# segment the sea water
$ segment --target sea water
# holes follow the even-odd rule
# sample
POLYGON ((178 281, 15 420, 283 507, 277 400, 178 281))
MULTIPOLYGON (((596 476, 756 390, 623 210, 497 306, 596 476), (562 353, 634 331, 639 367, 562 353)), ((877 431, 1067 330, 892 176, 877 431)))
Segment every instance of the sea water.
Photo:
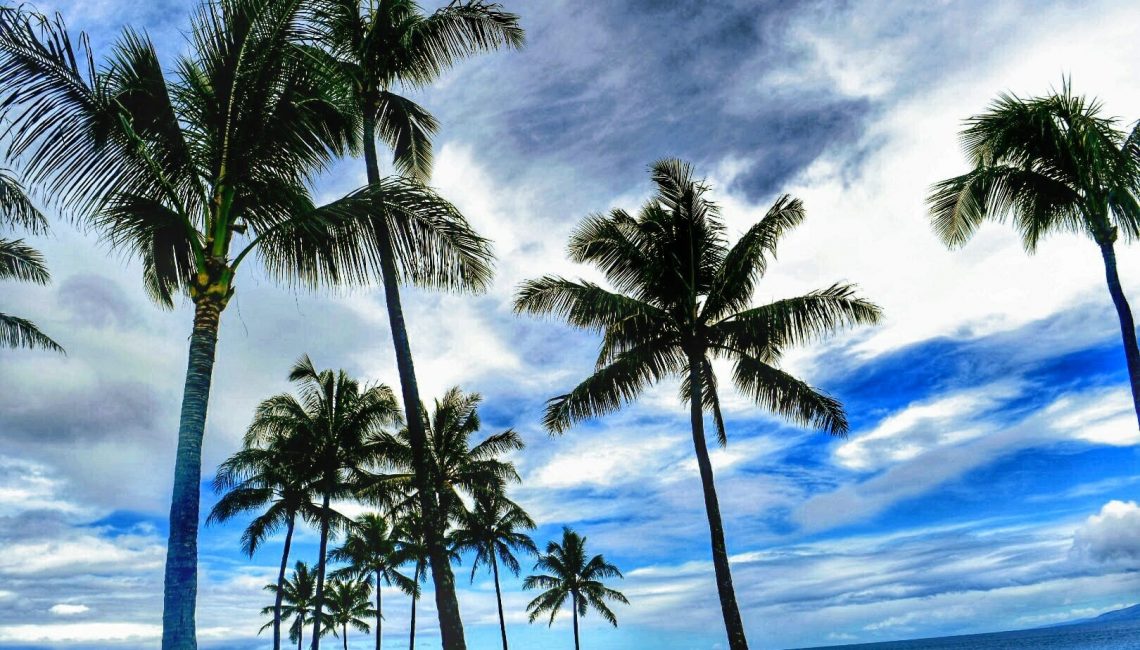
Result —
MULTIPOLYGON (((1092 623, 1052 628, 890 642, 832 646, 826 648, 841 648, 845 650, 1059 650, 1063 649, 1086 650, 1140 650, 1140 621, 1122 621, 1105 623, 1092 623)), ((804 650, 825 650, 820 647, 804 650)))

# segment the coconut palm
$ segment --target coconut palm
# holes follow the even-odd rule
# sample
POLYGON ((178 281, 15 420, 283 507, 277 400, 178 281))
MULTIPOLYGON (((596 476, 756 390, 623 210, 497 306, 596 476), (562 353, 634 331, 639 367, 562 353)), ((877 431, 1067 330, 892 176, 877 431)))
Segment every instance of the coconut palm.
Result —
POLYGON ((353 496, 359 472, 368 462, 365 440, 379 434, 383 427, 400 423, 399 409, 391 389, 383 385, 362 385, 342 371, 318 370, 306 355, 294 365, 288 378, 297 385, 299 398, 289 394, 281 394, 261 402, 246 437, 246 445, 250 446, 276 439, 293 439, 297 455, 304 462, 299 471, 322 501, 316 513, 320 534, 313 616, 312 649, 318 650, 321 636, 324 589, 330 531, 343 523, 343 517, 330 507, 333 500, 353 496))
POLYGON ((554 541, 549 542, 543 555, 539 556, 534 569, 545 571, 549 573, 528 576, 523 583, 523 589, 543 589, 542 593, 528 604, 529 620, 533 622, 548 613, 550 626, 567 598, 571 599, 575 650, 579 649, 579 616, 585 616, 591 607, 613 626, 617 626, 616 616, 606 603, 612 601, 630 604, 623 594, 604 585, 601 580, 614 577, 622 578, 622 574, 614 565, 607 563, 602 555, 596 555, 588 560, 585 546, 586 538, 580 536, 568 527, 564 527, 561 545, 554 541))
POLYGON ((275 584, 266 585, 265 590, 277 593, 274 605, 262 608, 262 615, 273 614, 275 620, 265 624, 261 629, 263 631, 275 623, 280 609, 281 617, 293 619, 289 629, 289 640, 297 643, 297 650, 302 650, 304 628, 309 622, 314 611, 315 577, 306 563, 298 561, 295 566, 292 577, 282 583, 280 587, 275 584))
MULTIPOLYGON (((427 438, 427 461, 431 504, 444 518, 436 524, 446 526, 449 521, 458 521, 464 511, 462 495, 470 497, 481 491, 502 491, 509 482, 519 482, 519 477, 514 464, 501 458, 502 454, 523 449, 524 444, 518 433, 511 429, 490 435, 473 446, 470 438, 480 431, 481 423, 477 408, 483 397, 477 393, 466 394, 456 386, 446 391, 442 398, 435 400, 431 412, 421 406, 427 438)), ((414 449, 410 428, 406 427, 396 435, 382 435, 373 442, 374 454, 390 467, 406 473, 402 474, 383 474, 372 479, 372 485, 364 491, 366 495, 374 495, 381 491, 403 488, 405 494, 418 495, 414 466, 414 449)), ((411 504, 406 500, 396 508, 406 508, 411 504)))
POLYGON ((338 578, 330 582, 327 600, 329 607, 328 618, 329 628, 333 634, 341 637, 343 644, 343 650, 348 650, 348 630, 349 626, 365 633, 369 632, 370 628, 365 618, 379 615, 369 602, 371 584, 369 578, 338 578))
MULTIPOLYGON (((47 231, 47 221, 27 197, 21 184, 6 172, 0 169, 0 225, 25 229, 33 234, 41 234, 47 231)), ((45 285, 50 282, 50 276, 41 254, 21 239, 0 238, 0 280, 10 279, 45 285)), ((0 346, 12 348, 24 347, 33 348, 37 347, 63 353, 63 348, 57 343, 38 329, 33 322, 23 318, 0 313, 0 346)))
POLYGON ((559 315, 575 326, 604 333, 595 372, 568 393, 551 399, 543 420, 548 431, 561 434, 575 422, 615 411, 650 385, 669 376, 681 376, 681 398, 689 403, 692 435, 709 524, 714 568, 724 620, 731 650, 743 650, 747 643, 733 588, 720 511, 704 432, 704 412, 712 412, 718 443, 728 443, 712 359, 727 359, 734 364, 733 382, 757 404, 799 423, 840 435, 849 428, 841 403, 778 368, 784 350, 847 326, 879 321, 879 308, 855 296, 853 286, 842 284, 757 307, 751 307, 757 282, 763 277, 781 236, 801 222, 805 215, 801 202, 784 195, 730 248, 717 206, 707 198, 708 186, 694 178, 690 165, 676 160, 661 160, 650 169, 658 193, 634 216, 620 209, 587 218, 571 235, 569 250, 572 261, 597 265, 615 291, 590 282, 547 276, 523 283, 514 304, 517 312, 559 315))
POLYGON ((194 621, 201 447, 221 315, 233 295, 237 271, 247 259, 259 258, 270 277, 307 287, 367 282, 386 273, 427 286, 482 287, 489 272, 487 243, 473 234, 454 207, 420 184, 406 179, 377 179, 365 188, 322 207, 314 204, 310 184, 332 161, 355 148, 359 122, 342 88, 332 83, 311 45, 305 22, 310 13, 302 0, 221 0, 202 4, 190 29, 190 44, 167 75, 145 34, 125 29, 106 61, 97 65, 84 37, 73 42, 62 22, 19 9, 0 8, 0 118, 9 123, 10 155, 23 163, 29 184, 105 237, 112 247, 142 262, 145 289, 160 305, 172 307, 177 296, 188 296, 195 307, 179 429, 164 591, 163 650, 190 650, 196 646, 194 621))
POLYGON ((519 575, 520 566, 514 553, 520 552, 532 555, 539 555, 532 538, 520 531, 534 529, 537 525, 522 508, 497 490, 483 490, 476 493, 472 510, 464 513, 459 526, 452 535, 455 548, 461 552, 469 551, 474 553, 471 575, 472 582, 480 565, 490 566, 494 579, 503 650, 508 649, 498 567, 500 562, 515 575, 519 575))
POLYGON ((417 602, 420 596, 420 583, 426 580, 426 571, 429 561, 425 531, 425 523, 422 516, 414 505, 419 501, 413 501, 413 506, 402 511, 396 520, 391 535, 397 550, 396 557, 401 564, 413 564, 413 577, 411 582, 400 587, 412 598, 410 619, 409 650, 414 650, 415 645, 417 602))
MULTIPOLYGON (((426 180, 432 161, 430 137, 438 126, 429 111, 396 92, 402 87, 425 86, 460 58, 501 47, 521 47, 524 35, 515 15, 502 11, 499 5, 476 0, 455 1, 426 16, 412 0, 316 0, 316 16, 322 32, 320 39, 334 64, 329 66, 351 99, 362 126, 356 133, 363 150, 368 183, 380 178, 377 147, 378 138, 393 149, 395 168, 406 174, 426 180)), ((426 500, 425 437, 414 409, 421 403, 400 296, 393 248, 398 239, 381 229, 379 241, 385 296, 407 421, 411 429, 416 474, 427 519, 434 522, 435 516, 426 500)), ((428 529, 428 540, 442 640, 445 650, 465 649, 462 624, 443 538, 445 525, 434 523, 428 529)), ((467 276, 471 285, 481 285, 489 281, 489 274, 467 276)))
MULTIPOLYGON (((267 441, 259 437, 249 439, 249 444, 226 460, 219 466, 213 485, 215 492, 224 493, 211 511, 206 524, 225 522, 245 512, 262 510, 243 531, 241 540, 242 550, 252 557, 264 540, 284 526, 286 531, 277 582, 278 588, 283 584, 298 515, 309 521, 320 522, 321 510, 314 502, 314 483, 304 474, 307 463, 296 435, 270 437, 267 441)), ((274 650, 280 650, 283 590, 279 588, 274 608, 274 650)), ((255 436, 260 420, 255 420, 252 428, 255 436)), ((263 403, 260 414, 268 407, 263 403)))
POLYGON ((1136 415, 1140 423, 1140 357, 1132 314, 1117 273, 1115 244, 1122 235, 1126 243, 1140 237, 1140 123, 1127 134, 1116 119, 1103 116, 1100 102, 1075 95, 1067 79, 1059 92, 1028 99, 1009 94, 1001 94, 986 112, 968 119, 960 137, 973 170, 933 185, 928 201, 935 232, 952 249, 964 245, 984 220, 1011 221, 1019 233, 1026 252, 1033 253, 1042 238, 1057 231, 1084 234, 1096 243, 1102 255, 1109 292, 1118 315, 1136 415))
POLYGON ((374 579, 375 593, 376 649, 382 648, 382 584, 395 585, 407 593, 414 593, 417 584, 397 570, 403 561, 399 547, 384 516, 374 513, 365 513, 349 526, 346 537, 342 545, 329 553, 329 559, 336 562, 345 562, 347 566, 334 572, 333 577, 339 579, 351 578, 360 579, 367 577, 374 579))

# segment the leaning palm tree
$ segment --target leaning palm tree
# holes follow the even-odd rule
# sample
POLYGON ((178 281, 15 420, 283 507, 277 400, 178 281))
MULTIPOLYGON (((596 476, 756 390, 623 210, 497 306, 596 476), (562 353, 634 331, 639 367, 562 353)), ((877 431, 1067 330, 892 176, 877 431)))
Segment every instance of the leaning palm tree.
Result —
POLYGON ((597 265, 615 291, 589 282, 547 276, 523 283, 515 301, 516 312, 559 315, 575 326, 604 333, 595 373, 568 393, 549 400, 543 423, 553 433, 565 432, 574 422, 615 411, 651 384, 670 376, 681 376, 681 398, 689 403, 692 438, 705 500, 717 586, 730 648, 742 650, 748 645, 733 588, 719 505, 705 436, 704 413, 711 410, 718 442, 725 446, 727 438, 712 361, 719 358, 734 363, 734 383, 756 403, 794 421, 840 435, 849 427, 840 403, 778 368, 784 350, 847 326, 879 321, 878 307, 855 296, 853 287, 843 284, 751 308, 757 282, 763 277, 781 236, 801 222, 805 215, 801 202, 784 195, 730 248, 717 206, 706 197, 708 186, 694 179, 690 165, 676 160, 661 160, 651 167, 657 194, 634 216, 620 209, 586 219, 571 236, 569 251, 572 261, 597 265))
POLYGON ((586 539, 565 526, 561 544, 554 541, 548 543, 545 554, 539 556, 535 568, 549 573, 528 576, 523 583, 523 589, 543 589, 543 593, 530 602, 527 607, 530 623, 549 612, 550 626, 567 598, 571 599, 575 650, 579 649, 579 616, 585 616, 590 607, 616 628, 617 624, 616 616, 605 601, 613 601, 629 604, 627 598, 621 593, 605 586, 601 581, 606 578, 623 577, 620 571, 614 565, 607 563, 602 555, 596 555, 588 560, 585 547, 586 539))
POLYGON ((305 562, 297 561, 291 578, 285 581, 279 586, 275 584, 266 585, 265 590, 276 593, 274 605, 263 608, 261 613, 264 615, 273 614, 275 619, 261 627, 262 631, 274 624, 279 614, 286 618, 293 617, 289 630, 289 640, 297 643, 297 650, 302 650, 304 627, 309 623, 314 610, 315 577, 305 562))
MULTIPOLYGON (((278 587, 273 620, 274 650, 280 650, 283 591, 281 587, 284 581, 297 518, 320 522, 321 509, 314 503, 314 482, 304 474, 307 463, 296 435, 288 435, 265 438, 250 438, 249 444, 226 460, 219 466, 213 485, 215 492, 224 493, 207 518, 207 524, 224 522, 246 512, 262 510, 244 530, 241 539, 242 550, 251 558, 268 536, 285 526, 285 535, 277 582, 278 587)), ((256 418, 250 429, 256 430, 262 424, 256 418)), ((264 403, 257 413, 264 417, 267 408, 264 403)))
MULTIPOLYGON (((429 176, 432 157, 430 139, 438 124, 427 110, 397 92, 402 87, 424 86, 462 57, 503 47, 522 47, 524 36, 517 17, 481 0, 454 1, 426 16, 413 0, 315 0, 316 15, 321 31, 320 41, 334 63, 329 68, 351 99, 362 127, 355 134, 364 152, 365 168, 370 184, 380 178, 377 147, 378 138, 393 149, 395 166, 401 172, 424 180, 429 176)), ((380 228, 379 251, 386 302, 401 385, 401 391, 415 454, 414 466, 429 523, 428 540, 443 647, 447 650, 465 649, 462 624, 443 538, 445 525, 436 522, 427 498, 425 435, 414 409, 421 403, 400 296, 394 249, 399 237, 380 228)), ((469 276, 470 284, 484 284, 490 276, 469 276)))
MULTIPOLYGON (((7 173, 0 169, 0 226, 23 228, 33 234, 40 234, 47 231, 47 221, 27 197, 21 184, 7 173)), ((50 275, 40 253, 20 239, 9 239, 0 237, 0 280, 10 279, 45 285, 50 282, 50 275)), ((12 348, 42 348, 63 353, 63 348, 51 338, 40 331, 36 325, 27 319, 0 313, 0 346, 12 348)))
POLYGON ((399 551, 398 540, 394 538, 386 518, 377 513, 366 513, 349 525, 346 537, 341 546, 332 550, 328 555, 331 561, 348 563, 345 567, 334 572, 333 577, 337 579, 360 579, 368 577, 374 580, 375 594, 376 649, 382 648, 382 584, 395 585, 406 593, 413 593, 417 585, 398 570, 403 559, 399 551))
POLYGON ((370 628, 365 618, 378 615, 369 602, 371 584, 369 578, 339 578, 330 583, 327 601, 329 606, 328 618, 329 628, 335 636, 341 636, 344 650, 348 650, 348 630, 349 626, 365 633, 369 632, 370 628))
POLYGON ((474 553, 471 575, 472 582, 480 565, 489 566, 492 571, 495 587, 503 650, 508 650, 508 646, 500 586, 499 567, 500 562, 515 575, 519 575, 520 566, 514 553, 520 552, 532 555, 539 555, 532 539, 522 530, 532 530, 537 526, 532 518, 517 504, 497 490, 483 490, 476 493, 472 510, 463 514, 459 527, 452 534, 456 550, 461 552, 470 551, 474 553))
POLYGON ((383 428, 400 422, 399 409, 391 389, 383 385, 362 385, 344 372, 318 371, 306 355, 294 365, 288 378, 298 386, 299 398, 289 394, 278 395, 262 402, 246 435, 245 445, 250 446, 276 439, 293 439, 297 456, 304 461, 299 471, 321 500, 316 515, 320 532, 311 648, 319 649, 323 620, 324 588, 330 531, 343 523, 343 517, 330 507, 333 500, 353 496, 360 469, 368 463, 365 441, 379 434, 383 428))
POLYGON ((342 88, 331 82, 312 46, 307 19, 311 14, 304 0, 221 0, 203 3, 190 30, 190 45, 166 74, 149 38, 128 28, 101 65, 96 63, 84 37, 73 42, 63 23, 20 9, 0 8, 0 119, 8 123, 9 155, 21 161, 30 185, 76 219, 92 226, 115 248, 142 261, 144 287, 161 306, 172 307, 177 297, 188 296, 195 308, 179 426, 164 589, 163 650, 190 650, 196 647, 194 613, 197 589, 197 534, 202 441, 221 315, 234 293, 236 273, 246 260, 258 257, 271 277, 308 287, 363 283, 388 274, 426 286, 481 287, 487 283, 489 250, 453 206, 417 182, 401 178, 382 179, 325 206, 315 205, 310 183, 339 156, 357 148, 358 119, 342 88))
POLYGON ((927 201, 936 234, 950 247, 964 246, 983 221, 1012 221, 1027 252, 1033 253, 1043 236, 1058 232, 1081 233, 1094 240, 1102 255, 1108 288, 1118 316, 1136 414, 1140 424, 1140 357, 1132 314, 1117 273, 1115 244, 1121 235, 1127 243, 1140 237, 1140 122, 1128 133, 1120 129, 1118 120, 1102 116, 1100 102, 1074 95, 1067 79, 1059 92, 1028 99, 1002 93, 986 112, 968 119, 960 137, 973 169, 965 174, 935 184, 927 201))

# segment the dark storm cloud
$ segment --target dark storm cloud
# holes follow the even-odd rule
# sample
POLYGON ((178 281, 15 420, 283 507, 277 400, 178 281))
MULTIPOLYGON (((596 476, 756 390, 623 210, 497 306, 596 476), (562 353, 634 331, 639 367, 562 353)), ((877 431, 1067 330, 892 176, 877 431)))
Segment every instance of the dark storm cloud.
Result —
MULTIPOLYGON (((523 55, 497 54, 498 60, 466 73, 463 88, 447 88, 438 104, 429 97, 430 107, 460 105, 464 113, 439 109, 444 124, 477 123, 480 131, 463 134, 492 149, 506 149, 500 161, 551 159, 589 173, 594 189, 621 193, 640 180, 648 163, 665 156, 679 156, 705 167, 730 156, 751 164, 736 180, 737 187, 751 199, 771 194, 828 149, 854 142, 873 109, 867 101, 818 91, 806 102, 803 95, 766 87, 763 76, 808 56, 783 33, 803 3, 683 2, 581 3, 554 8, 520 7, 531 46, 523 55), (498 113, 470 119, 470 106, 497 106, 498 113)), ((804 85, 818 85, 818 80, 804 79, 804 85)), ((523 173, 523 167, 503 172, 523 173)))
POLYGON ((135 382, 116 382, 106 381, 83 386, 68 391, 44 393, 32 395, 18 391, 5 391, 0 397, 0 430, 9 442, 16 441, 51 444, 74 444, 81 441, 88 442, 121 436, 132 437, 155 427, 157 416, 163 413, 160 397, 149 385, 135 382))

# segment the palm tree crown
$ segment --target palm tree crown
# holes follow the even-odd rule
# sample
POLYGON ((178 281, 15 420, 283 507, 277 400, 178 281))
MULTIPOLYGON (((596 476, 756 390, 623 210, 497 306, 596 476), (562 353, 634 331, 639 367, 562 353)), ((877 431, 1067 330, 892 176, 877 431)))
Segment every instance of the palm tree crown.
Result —
POLYGON ((415 593, 416 584, 400 572, 399 567, 404 561, 398 545, 398 540, 394 537, 385 517, 375 513, 366 513, 348 526, 347 534, 341 546, 332 550, 328 555, 331 561, 348 563, 333 573, 333 578, 372 578, 375 583, 376 648, 381 648, 382 630, 382 584, 395 585, 407 593, 415 593))
POLYGON ((733 383, 759 405, 797 422, 836 434, 846 433, 849 424, 839 402, 778 368, 783 351, 851 325, 878 322, 881 313, 875 305, 856 297, 852 285, 839 284, 801 296, 752 308, 755 287, 765 274, 781 237, 804 219, 802 202, 785 195, 779 198, 760 221, 729 247, 717 206, 707 198, 708 185, 695 179, 690 165, 676 160, 661 160, 650 169, 657 191, 635 216, 619 209, 587 218, 571 235, 569 253, 572 261, 598 266, 614 291, 590 282, 547 276, 521 284, 515 303, 516 312, 559 315, 575 326, 604 334, 594 373, 569 392, 550 400, 543 421, 550 432, 563 432, 575 422, 614 411, 651 384, 670 376, 679 376, 681 398, 689 403, 694 446, 703 488, 722 611, 732 650, 745 650, 747 643, 735 598, 712 471, 704 433, 703 413, 711 411, 718 441, 724 446, 727 438, 712 361, 723 358, 733 363, 733 383))
POLYGON ((1140 424, 1140 349, 1137 344, 1134 319, 1118 277, 1115 244, 1121 234, 1128 243, 1140 236, 1140 122, 1128 133, 1120 129, 1116 119, 1101 116, 1102 104, 1074 94, 1067 79, 1060 90, 1041 97, 1026 99, 1003 93, 986 112, 968 119, 960 137, 973 169, 965 174, 936 183, 927 199, 935 232, 950 247, 962 246, 985 220, 1012 221, 1027 251, 1033 253, 1043 237, 1054 232, 1080 233, 1090 237, 1101 250, 1108 288, 1118 316, 1137 419, 1140 424))
MULTIPOLYGON (((41 234, 47 230, 47 221, 27 197, 21 184, 14 178, 0 170, 0 226, 23 228, 33 234, 41 234)), ((46 285, 51 279, 41 254, 21 239, 9 239, 0 237, 0 280, 14 280, 46 285)), ((22 347, 33 348, 38 347, 62 353, 64 349, 51 338, 44 334, 29 320, 0 312, 0 346, 13 348, 22 347)))
POLYGON ((372 608, 369 602, 371 584, 368 578, 350 579, 333 579, 330 585, 327 601, 329 606, 328 618, 329 628, 334 635, 341 636, 344 650, 348 650, 348 630, 349 626, 367 634, 371 630, 365 619, 376 615, 376 610, 372 608))
MULTIPOLYGON (((309 623, 314 610, 315 576, 305 562, 297 561, 291 578, 284 582, 280 588, 275 584, 266 585, 264 590, 281 594, 281 614, 283 618, 292 618, 293 621, 289 628, 289 640, 297 643, 298 650, 301 650, 305 625, 309 623)), ((262 609, 262 615, 273 615, 277 606, 271 605, 262 609)), ((263 626, 263 630, 273 625, 273 620, 263 626)))
POLYGON ((552 625, 557 614, 569 597, 574 621, 575 648, 578 648, 578 617, 586 615, 589 609, 593 609, 613 626, 617 627, 617 618, 606 602, 611 601, 629 604, 627 598, 620 592, 606 587, 602 581, 608 578, 623 577, 617 567, 609 563, 599 554, 587 559, 586 538, 580 536, 568 527, 564 527, 561 543, 549 542, 543 555, 539 556, 534 568, 548 572, 529 576, 523 582, 523 589, 543 589, 542 593, 528 604, 529 619, 532 623, 539 618, 549 613, 548 625, 552 625))

